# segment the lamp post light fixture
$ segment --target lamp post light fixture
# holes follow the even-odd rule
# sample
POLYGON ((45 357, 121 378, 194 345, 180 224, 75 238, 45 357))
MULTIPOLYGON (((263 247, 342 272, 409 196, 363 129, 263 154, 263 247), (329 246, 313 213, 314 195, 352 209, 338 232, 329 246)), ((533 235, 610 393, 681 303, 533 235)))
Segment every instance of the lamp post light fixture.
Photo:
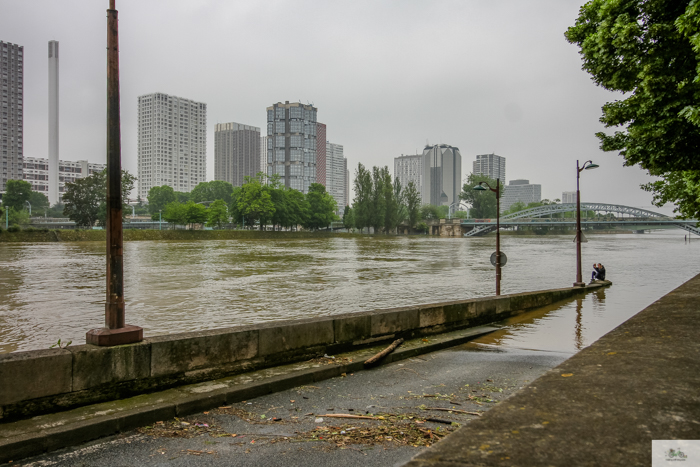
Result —
POLYGON ((31 203, 27 200, 26 202, 29 208, 29 216, 31 216, 31 203))
POLYGON ((490 190, 496 194, 497 208, 496 246, 496 256, 495 260, 496 274, 496 296, 500 295, 501 271, 501 262, 500 239, 500 183, 499 179, 496 179, 496 189, 492 188, 487 182, 479 182, 479 184, 472 189, 476 191, 485 191, 490 190))
POLYGON ((579 183, 580 177, 580 173, 584 170, 588 170, 598 168, 600 165, 595 164, 590 160, 585 162, 582 166, 579 166, 579 160, 577 160, 577 225, 576 241, 577 257, 577 268, 576 281, 573 285, 576 287, 585 287, 585 283, 582 278, 581 251, 581 241, 582 237, 581 222, 580 195, 579 183))

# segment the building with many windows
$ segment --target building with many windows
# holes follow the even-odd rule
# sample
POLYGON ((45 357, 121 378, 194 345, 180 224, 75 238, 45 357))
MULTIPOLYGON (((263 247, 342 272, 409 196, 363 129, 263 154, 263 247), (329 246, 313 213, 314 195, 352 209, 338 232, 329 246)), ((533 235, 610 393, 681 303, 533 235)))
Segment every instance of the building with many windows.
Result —
POLYGON ((431 204, 437 206, 445 205, 449 206, 458 201, 461 190, 461 155, 458 148, 443 144, 425 147, 422 156, 421 196, 423 204, 431 204))
POLYGON ((7 180, 23 180, 23 110, 24 106, 23 95, 23 66, 24 62, 23 47, 16 44, 0 41, 0 73, 1 77, 0 112, 0 192, 5 192, 7 180))
POLYGON ((345 206, 350 206, 350 173, 347 167, 347 158, 344 158, 345 176, 345 206))
POLYGON ((317 134, 317 109, 310 105, 286 101, 283 105, 280 101, 267 109, 267 124, 268 146, 267 152, 268 164, 268 175, 278 174, 285 186, 307 193, 310 184, 316 182, 317 134))
POLYGON ((519 179, 517 180, 511 180, 508 185, 504 187, 504 191, 500 203, 500 208, 501 212, 508 210, 512 205, 518 202, 521 202, 527 206, 530 203, 541 201, 541 185, 537 184, 530 184, 529 180, 519 179))
POLYGON ((327 135, 327 127, 325 124, 316 122, 317 130, 316 137, 317 143, 316 148, 316 182, 328 187, 327 182, 327 150, 328 144, 326 139, 327 135), (326 141, 326 145, 322 143, 326 141))
POLYGON ((337 214, 342 215, 346 205, 346 183, 347 161, 344 157, 342 145, 326 142, 326 181, 325 185, 328 193, 334 198, 337 203, 337 214))
POLYGON ((506 158, 493 154, 477 155, 473 165, 473 174, 478 175, 485 175, 493 179, 500 179, 501 184, 505 184, 506 170, 506 158))
MULTIPOLYGON (((60 202, 65 190, 65 184, 90 175, 101 172, 106 168, 106 164, 101 164, 91 163, 85 160, 73 161, 68 161, 58 160, 58 188, 59 194, 57 202, 60 202)), ((24 157, 23 166, 23 179, 32 184, 32 190, 42 193, 49 198, 50 184, 50 180, 49 159, 44 158, 24 157)))
POLYGON ((394 178, 398 179, 401 185, 405 189, 408 185, 408 183, 412 181, 420 194, 422 187, 422 177, 423 173, 422 166, 423 156, 418 154, 414 155, 404 155, 394 158, 394 178))
POLYGON ((246 176, 255 177, 260 170, 261 149, 260 144, 260 128, 232 122, 233 123, 215 124, 215 180, 221 180, 229 182, 234 186, 242 186, 246 176))
POLYGON ((562 192, 562 196, 561 203, 576 203, 577 201, 576 196, 576 192, 574 191, 564 191, 566 192, 562 192))
POLYGON ((190 192, 198 183, 206 181, 206 104, 183 98, 162 93, 154 93, 138 97, 138 131, 137 135, 138 153, 138 194, 145 200, 151 187, 166 185, 171 186, 175 191, 190 192))
POLYGON ((266 135, 264 135, 259 137, 260 143, 260 165, 258 171, 264 174, 267 174, 267 144, 268 140, 266 135))

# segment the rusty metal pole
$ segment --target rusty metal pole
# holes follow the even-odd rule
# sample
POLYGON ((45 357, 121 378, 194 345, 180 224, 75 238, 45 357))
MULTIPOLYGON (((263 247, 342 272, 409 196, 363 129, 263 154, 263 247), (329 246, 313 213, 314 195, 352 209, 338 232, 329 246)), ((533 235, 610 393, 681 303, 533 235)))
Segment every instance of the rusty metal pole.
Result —
POLYGON ((115 8, 115 0, 110 0, 110 10, 108 10, 108 29, 107 46, 108 50, 107 91, 107 192, 106 200, 107 208, 106 230, 107 238, 107 289, 105 326, 111 329, 123 328, 125 324, 125 315, 123 289, 123 247, 121 181, 120 115, 119 75, 118 24, 118 13, 115 8))
POLYGON ((110 7, 107 11, 108 21, 107 44, 107 167, 106 186, 107 190, 106 201, 107 208, 106 231, 106 247, 107 251, 106 282, 105 328, 91 330, 87 334, 87 343, 106 346, 132 343, 141 341, 144 337, 142 328, 126 325, 125 318, 122 217, 121 168, 120 123, 119 65, 118 13, 115 7, 115 0, 110 0, 110 7))

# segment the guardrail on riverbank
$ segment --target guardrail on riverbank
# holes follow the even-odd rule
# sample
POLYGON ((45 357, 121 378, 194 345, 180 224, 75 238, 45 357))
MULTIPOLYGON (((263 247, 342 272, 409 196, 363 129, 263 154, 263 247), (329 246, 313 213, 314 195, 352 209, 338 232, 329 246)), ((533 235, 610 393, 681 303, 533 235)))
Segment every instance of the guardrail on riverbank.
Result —
POLYGON ((583 288, 566 288, 390 309, 353 313, 299 320, 290 320, 213 330, 150 337, 137 344, 109 347, 78 345, 62 349, 52 349, 0 354, 0 421, 7 421, 140 394, 317 357, 390 341, 398 337, 412 338, 466 328, 494 322, 610 284, 610 282, 583 288))

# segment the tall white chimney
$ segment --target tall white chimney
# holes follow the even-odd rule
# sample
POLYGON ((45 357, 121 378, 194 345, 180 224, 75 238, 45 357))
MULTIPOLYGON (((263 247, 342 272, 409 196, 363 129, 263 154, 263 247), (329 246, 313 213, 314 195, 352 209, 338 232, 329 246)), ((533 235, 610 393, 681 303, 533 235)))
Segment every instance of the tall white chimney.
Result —
POLYGON ((52 206, 59 201, 59 91, 59 45, 58 41, 49 41, 49 130, 49 149, 48 153, 49 167, 49 201, 52 206))

